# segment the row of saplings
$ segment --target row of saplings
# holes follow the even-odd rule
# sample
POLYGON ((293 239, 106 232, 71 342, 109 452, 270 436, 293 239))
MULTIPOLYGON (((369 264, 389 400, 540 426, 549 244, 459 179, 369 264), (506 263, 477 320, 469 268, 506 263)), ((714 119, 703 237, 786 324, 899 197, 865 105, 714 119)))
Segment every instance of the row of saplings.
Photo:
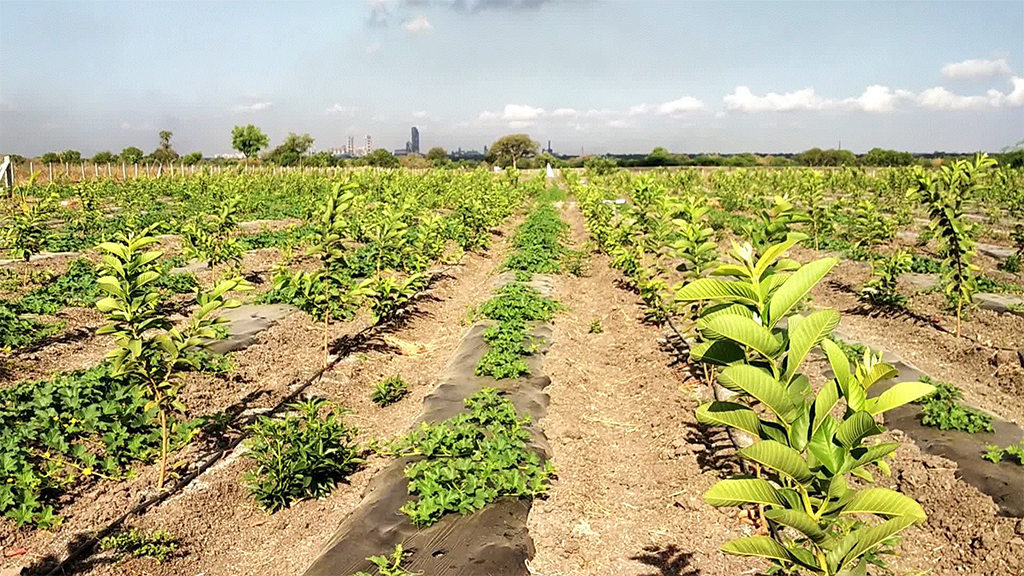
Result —
MULTIPOLYGON (((545 493, 555 469, 530 448, 529 416, 519 416, 511 402, 490 387, 466 399, 467 412, 438 423, 423 423, 405 437, 383 445, 373 442, 368 448, 385 457, 415 457, 415 461, 406 468, 411 498, 401 509, 416 526, 430 525, 448 513, 468 514, 503 496, 530 497, 545 493)), ((363 463, 367 451, 355 442, 356 431, 344 422, 345 411, 335 406, 324 415, 325 401, 311 400, 290 405, 291 411, 282 419, 262 418, 250 428, 249 453, 257 465, 244 479, 256 502, 268 512, 277 511, 300 499, 324 497, 363 463)), ((472 313, 498 322, 484 337, 493 348, 476 369, 478 373, 500 379, 517 377, 529 372, 520 356, 532 354, 537 348, 526 333, 526 322, 549 319, 560 307, 523 284, 512 283, 472 313), (500 344, 494 334, 508 331, 517 335, 500 344)), ((214 310, 238 306, 238 301, 222 299, 225 292, 246 288, 241 278, 222 282, 210 295, 200 296, 200 307, 188 329, 153 338, 149 343, 165 349, 159 354, 133 353, 130 333, 114 332, 120 348, 112 354, 118 370, 151 370, 137 364, 140 358, 164 356, 163 363, 173 363, 182 350, 216 336, 217 319, 206 320, 214 310)), ((521 226, 512 242, 517 248, 503 267, 516 272, 518 280, 528 280, 531 272, 556 272, 562 252, 558 242, 566 229, 550 205, 544 204, 521 226)), ((146 556, 163 562, 180 544, 169 532, 132 529, 102 540, 101 548, 114 550, 119 557, 146 556)), ((398 376, 378 383, 371 398, 383 407, 399 400, 407 394, 407 384, 398 376)), ((367 559, 376 564, 381 574, 408 574, 402 566, 409 555, 398 546, 390 557, 377 556, 367 559)), ((100 247, 113 252, 126 270, 148 240, 128 240, 125 254, 113 245, 100 247)), ((152 391, 155 397, 171 403, 175 390, 156 385, 152 391)), ((107 281, 112 298, 100 302, 101 309, 124 309, 115 305, 118 291, 107 281)), ((120 291, 131 292, 127 284, 120 291)), ((163 386, 173 386, 166 378, 163 386)))

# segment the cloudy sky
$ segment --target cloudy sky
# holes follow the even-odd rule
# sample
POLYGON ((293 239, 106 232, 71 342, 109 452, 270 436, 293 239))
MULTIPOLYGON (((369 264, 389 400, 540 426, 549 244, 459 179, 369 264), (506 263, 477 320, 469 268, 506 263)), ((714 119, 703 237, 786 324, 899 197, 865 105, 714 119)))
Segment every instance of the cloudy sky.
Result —
POLYGON ((230 151, 230 127, 254 122, 277 144, 290 132, 311 133, 318 149, 342 146, 352 134, 360 144, 369 133, 378 147, 402 148, 413 124, 421 129, 421 147, 479 149, 508 132, 525 132, 561 153, 646 152, 658 144, 679 152, 787 152, 838 145, 859 152, 878 146, 917 151, 999 149, 1024 139, 1024 2, 717 2, 581 0, 354 0, 350 2, 193 2, 1 2, 0 7, 0 150, 28 155, 73 147, 86 154, 133 145, 152 151, 160 129, 173 130, 175 149, 213 154, 230 151))

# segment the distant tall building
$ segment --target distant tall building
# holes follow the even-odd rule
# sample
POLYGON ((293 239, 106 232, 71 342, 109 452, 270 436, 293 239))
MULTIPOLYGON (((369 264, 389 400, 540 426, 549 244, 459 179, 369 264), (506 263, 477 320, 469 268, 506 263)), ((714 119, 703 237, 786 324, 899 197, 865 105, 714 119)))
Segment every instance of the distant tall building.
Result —
POLYGON ((354 141, 354 137, 349 135, 348 140, 347 149, 347 153, 350 155, 354 155, 355 150, 354 141))
POLYGON ((369 153, 373 151, 372 143, 372 139, 370 135, 366 135, 366 147, 367 153, 369 153))
POLYGON ((419 131, 415 126, 411 128, 411 146, 409 151, 416 154, 420 153, 420 144, 419 131))

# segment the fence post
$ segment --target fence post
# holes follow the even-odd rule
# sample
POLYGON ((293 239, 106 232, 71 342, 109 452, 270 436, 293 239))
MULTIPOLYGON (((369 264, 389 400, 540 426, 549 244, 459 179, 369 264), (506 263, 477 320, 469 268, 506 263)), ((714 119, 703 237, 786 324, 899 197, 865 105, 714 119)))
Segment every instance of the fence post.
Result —
POLYGON ((138 178, 138 164, 137 161, 134 165, 135 178, 138 178))
POLYGON ((52 183, 53 177, 52 162, 50 162, 49 164, 48 162, 49 176, 49 181, 51 181, 52 183))
POLYGON ((13 173, 14 169, 13 163, 11 161, 10 156, 5 156, 1 165, 0 168, 2 184, 0 186, 5 187, 9 189, 13 189, 14 183, 13 173))

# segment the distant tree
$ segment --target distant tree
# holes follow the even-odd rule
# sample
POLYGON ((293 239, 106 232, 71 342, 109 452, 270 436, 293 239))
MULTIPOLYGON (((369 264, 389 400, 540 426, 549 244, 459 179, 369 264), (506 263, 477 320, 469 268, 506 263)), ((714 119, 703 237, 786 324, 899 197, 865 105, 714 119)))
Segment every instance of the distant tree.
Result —
POLYGON ((259 128, 251 124, 244 126, 235 126, 232 131, 232 144, 233 148, 244 154, 248 158, 256 156, 261 150, 269 145, 269 138, 259 128))
POLYGON ((666 148, 662 147, 656 147, 649 153, 645 159, 644 164, 648 166, 665 166, 678 164, 678 162, 666 148))
POLYGON ((797 155, 796 160, 798 164, 815 167, 824 166, 844 166, 855 165, 857 160, 855 155, 851 152, 847 150, 843 150, 831 149, 825 150, 815 147, 797 155))
POLYGON ((793 166, 793 161, 788 158, 781 156, 772 156, 768 158, 768 166, 778 167, 793 166))
POLYGON ((536 157, 537 165, 540 168, 545 168, 549 163, 554 168, 560 168, 564 166, 564 162, 548 152, 544 152, 536 157))
POLYGON ((101 164, 110 163, 116 161, 116 156, 112 152, 108 151, 100 151, 93 156, 92 160, 94 163, 101 164))
POLYGON ((529 135, 523 134, 511 134, 502 137, 493 144, 490 149, 488 155, 488 160, 503 167, 511 164, 514 168, 518 168, 517 163, 520 158, 532 157, 538 153, 539 147, 538 143, 530 139, 529 135))
POLYGON ((893 166, 908 166, 914 164, 914 159, 913 155, 907 152, 901 152, 894 150, 888 150, 876 147, 871 150, 860 158, 860 163, 865 166, 882 166, 886 167, 893 166))
POLYGON ((120 157, 121 160, 126 163, 131 164, 139 163, 144 157, 144 152, 137 147, 129 146, 122 150, 120 157))
POLYGON ((185 165, 189 165, 189 166, 197 164, 202 160, 202 153, 198 151, 195 151, 182 157, 182 161, 185 165))
POLYGON ((62 162, 61 158, 59 153, 55 152, 49 152, 42 155, 40 159, 42 163, 58 163, 62 162))
POLYGON ((583 162, 583 166, 586 170, 595 174, 596 175, 605 175, 611 173, 616 169, 618 162, 613 158, 601 156, 589 156, 583 162))
POLYGON ((725 165, 739 167, 750 167, 760 165, 760 159, 754 154, 747 152, 730 156, 725 159, 725 165))
POLYGON ((336 165, 336 161, 332 153, 325 151, 315 153, 306 156, 301 159, 301 164, 305 166, 326 167, 336 165))
POLYGON ((163 130, 158 133, 159 139, 159 144, 156 150, 150 155, 155 162, 161 163, 175 161, 179 156, 177 152, 173 150, 170 142, 173 135, 172 131, 163 130))
POLYGON ((307 153, 314 143, 314 139, 308 134, 299 135, 294 133, 290 133, 283 143, 270 152, 265 156, 265 160, 283 166, 291 166, 298 165, 303 155, 307 153))
POLYGON ((434 165, 425 158, 421 156, 412 154, 414 155, 407 155, 399 158, 400 165, 405 168, 416 169, 424 169, 432 167, 434 165))
POLYGON ((398 168, 400 164, 399 160, 390 152, 384 149, 377 149, 362 158, 366 165, 385 168, 398 168))
POLYGON ((436 146, 433 147, 426 153, 425 158, 436 166, 447 164, 450 161, 447 153, 442 147, 436 146))
POLYGON ((67 150, 60 153, 60 161, 65 163, 69 163, 80 162, 82 158, 80 152, 76 150, 67 150))
POLYGON ((1018 149, 1013 151, 997 155, 997 158, 1001 166, 1013 168, 1024 168, 1024 149, 1018 149))
POLYGON ((696 166, 721 166, 725 164, 725 160, 722 156, 715 154, 711 155, 701 154, 692 159, 692 164, 696 166))

